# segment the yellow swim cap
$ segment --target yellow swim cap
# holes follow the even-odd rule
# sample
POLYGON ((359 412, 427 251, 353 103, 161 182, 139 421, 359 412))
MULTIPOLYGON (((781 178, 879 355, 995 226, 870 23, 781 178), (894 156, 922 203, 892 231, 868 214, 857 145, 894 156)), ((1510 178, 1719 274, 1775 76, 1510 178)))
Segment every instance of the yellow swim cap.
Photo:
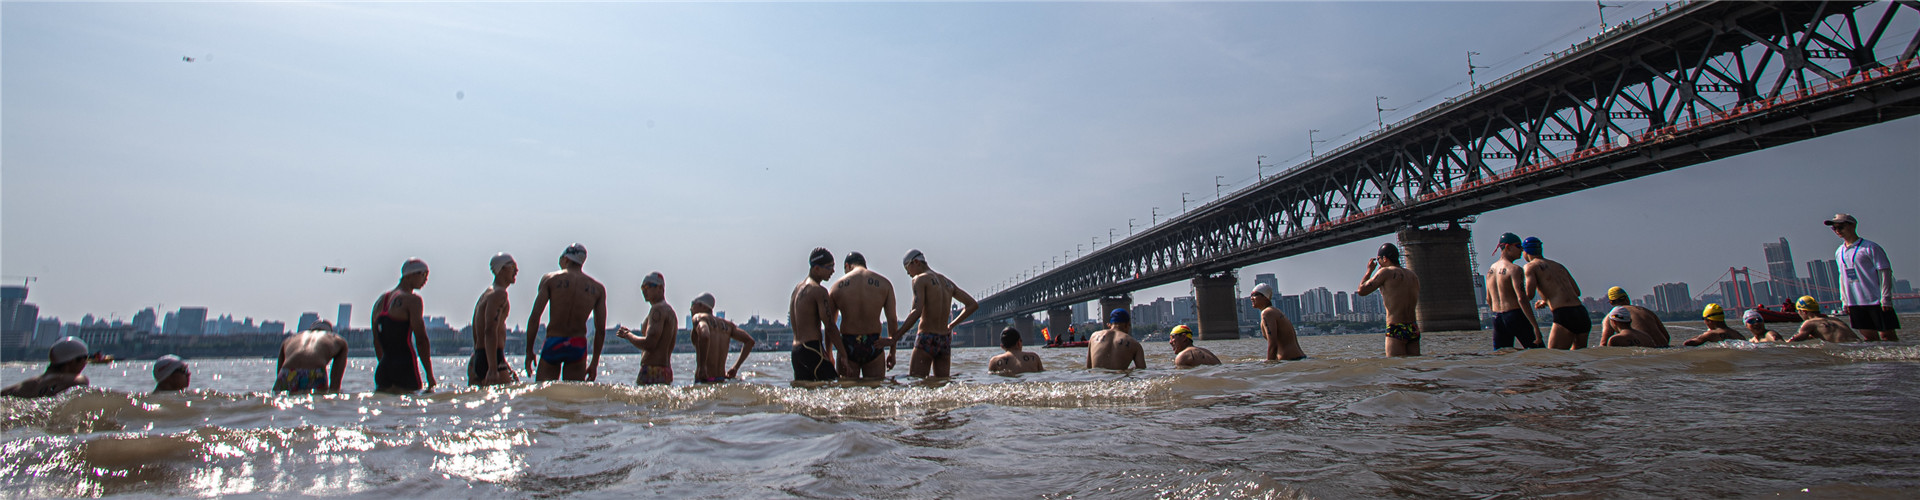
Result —
POLYGON ((1704 319, 1716 321, 1724 321, 1724 313, 1722 308, 1723 307, 1716 303, 1710 303, 1705 306, 1702 314, 1704 319))
POLYGON ((1173 336, 1186 336, 1191 340, 1193 336, 1192 330, 1188 327, 1184 325, 1178 325, 1171 330, 1170 335, 1173 336))
POLYGON ((1624 300, 1628 300, 1629 298, 1623 288, 1616 286, 1610 288, 1607 292, 1607 297, 1609 301, 1624 300))
POLYGON ((1797 310, 1815 312, 1820 311, 1820 304, 1816 299, 1810 296, 1801 296, 1796 302, 1795 306, 1797 310))

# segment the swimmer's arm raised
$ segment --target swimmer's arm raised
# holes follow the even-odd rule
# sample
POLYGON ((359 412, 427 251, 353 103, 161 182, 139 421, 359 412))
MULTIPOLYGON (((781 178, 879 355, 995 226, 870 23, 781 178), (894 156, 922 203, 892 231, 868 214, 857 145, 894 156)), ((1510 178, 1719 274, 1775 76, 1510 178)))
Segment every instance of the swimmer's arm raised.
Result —
POLYGON ((1364 296, 1369 295, 1385 284, 1388 274, 1375 274, 1378 264, 1378 257, 1369 261, 1368 268, 1362 279, 1357 291, 1357 295, 1364 296))

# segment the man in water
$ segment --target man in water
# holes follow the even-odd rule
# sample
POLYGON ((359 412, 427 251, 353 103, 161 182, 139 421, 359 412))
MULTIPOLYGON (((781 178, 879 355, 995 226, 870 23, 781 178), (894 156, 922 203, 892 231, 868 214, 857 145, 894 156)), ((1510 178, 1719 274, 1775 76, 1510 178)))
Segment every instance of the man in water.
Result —
POLYGON ((438 384, 432 370, 430 342, 426 332, 423 316, 423 299, 415 292, 427 283, 429 271, 425 262, 415 257, 403 263, 401 278, 396 288, 382 295, 373 308, 373 341, 378 362, 374 376, 377 390, 383 392, 414 392, 425 388, 430 389, 438 384))
POLYGON ((1527 289, 1523 269, 1513 262, 1522 258, 1521 238, 1512 233, 1504 233, 1501 237, 1495 251, 1501 257, 1487 269, 1485 284, 1489 309, 1495 313, 1493 325, 1495 349, 1512 348, 1517 340, 1522 348, 1536 348, 1545 347, 1539 342, 1537 320, 1521 295, 1527 289))
POLYGON ((793 345, 790 357, 794 372, 793 381, 831 381, 838 378, 835 353, 841 353, 845 351, 834 314, 829 292, 821 283, 832 276, 833 255, 826 248, 814 248, 809 257, 810 266, 807 277, 794 288, 790 299, 789 322, 793 330, 793 345))
POLYGON ((1715 342, 1727 340, 1745 340, 1747 336, 1730 328, 1724 321, 1724 310, 1718 303, 1708 303, 1701 314, 1708 328, 1704 333, 1683 342, 1684 346, 1697 346, 1709 342, 1715 342))
POLYGON ((829 294, 832 316, 839 319, 838 331, 841 336, 839 366, 843 378, 877 379, 884 377, 894 363, 898 337, 893 335, 898 323, 895 311, 895 296, 890 281, 880 274, 869 269, 863 255, 854 251, 844 258, 844 274, 833 286, 829 294), (883 361, 881 351, 882 345, 887 349, 883 361), (881 321, 883 311, 885 320, 884 330, 881 321))
POLYGON ((1094 333, 1089 337, 1087 367, 1117 370, 1127 370, 1130 363, 1136 368, 1146 369, 1144 349, 1131 335, 1130 313, 1124 308, 1115 308, 1110 314, 1106 329, 1094 333))
POLYGON ((1037 354, 1023 351, 1023 341, 1020 334, 1016 329, 1009 327, 1001 333, 1001 345, 1006 352, 995 356, 989 360, 988 366, 989 372, 1002 375, 1011 375, 1028 372, 1039 372, 1044 371, 1041 358, 1037 354))
POLYGON ((492 286, 485 290, 476 303, 472 325, 474 352, 469 361, 469 384, 473 386, 486 386, 518 382, 517 373, 504 358, 504 345, 507 334, 506 323, 509 319, 510 307, 508 289, 517 279, 517 264, 511 255, 503 252, 495 255, 490 261, 489 266, 494 277, 492 286))
POLYGON ((0 396, 7 396, 23 398, 38 398, 55 396, 73 387, 90 385, 89 379, 81 374, 87 366, 89 349, 87 345, 76 337, 69 336, 57 341, 49 350, 49 365, 42 375, 24 380, 0 390, 0 396))
POLYGON ((1397 247, 1391 243, 1383 243, 1377 253, 1377 257, 1369 261, 1368 268, 1357 290, 1358 296, 1367 296, 1379 289, 1387 314, 1387 331, 1385 335, 1385 350, 1387 356, 1421 356, 1420 343, 1421 336, 1416 315, 1420 284, 1419 279, 1415 273, 1401 266, 1397 247))
POLYGON ((1272 298, 1275 293, 1270 285, 1264 283, 1256 285, 1250 296, 1250 303, 1259 311, 1261 331, 1267 342, 1266 360, 1298 360, 1306 357, 1297 340, 1296 330, 1284 313, 1272 306, 1272 298))
POLYGON ((919 325, 910 367, 910 375, 914 377, 927 377, 930 369, 933 377, 950 377, 952 331, 978 309, 978 303, 969 294, 943 275, 930 269, 922 252, 916 249, 909 251, 903 259, 903 265, 912 278, 911 285, 914 297, 910 312, 893 334, 894 338, 901 338, 907 329, 919 325), (963 305, 963 310, 949 321, 950 305, 957 300, 963 305))
POLYGON ((1205 365, 1217 365, 1221 364, 1218 358, 1209 350, 1195 346, 1192 329, 1184 325, 1178 325, 1169 333, 1169 343, 1175 353, 1173 362, 1176 368, 1190 368, 1205 365))
POLYGON ((1526 288, 1522 298, 1530 300, 1538 294, 1541 298, 1533 303, 1535 309, 1549 308, 1554 318, 1548 337, 1547 346, 1552 349, 1580 349, 1588 346, 1588 337, 1592 328, 1592 321, 1587 310, 1579 300, 1580 291, 1576 281, 1564 266, 1543 256, 1543 242, 1537 238, 1527 237, 1521 244, 1523 256, 1527 261, 1523 269, 1526 288))
POLYGON ((1601 345, 1606 346, 1630 347, 1634 346, 1649 347, 1653 344, 1652 338, 1643 332, 1634 329, 1632 323, 1633 317, 1630 311, 1623 307, 1616 307, 1607 315, 1606 322, 1614 333, 1609 337, 1604 338, 1601 345))
POLYGON ((1861 340, 1847 324, 1835 318, 1829 317, 1822 312, 1819 302, 1810 296, 1804 296, 1796 301, 1795 307, 1803 321, 1797 333, 1789 339, 1789 343, 1813 339, 1819 339, 1834 343, 1857 342, 1861 340))
POLYGON ((623 326, 617 330, 616 335, 628 341, 642 352, 641 367, 635 383, 639 385, 669 385, 673 380, 671 360, 678 329, 678 316, 664 297, 664 275, 658 272, 654 272, 644 277, 641 288, 644 298, 651 306, 649 313, 642 326, 642 336, 636 336, 623 326))
MULTIPOLYGON (((1669 330, 1664 326, 1664 322, 1652 311, 1642 306, 1632 305, 1627 292, 1623 288, 1615 286, 1608 289, 1607 296, 1609 304, 1615 307, 1626 307, 1633 316, 1632 322, 1637 330, 1648 335, 1654 342, 1654 347, 1668 347, 1672 344, 1669 330)), ((1603 323, 1602 328, 1602 339, 1609 337, 1612 333, 1603 323)))
POLYGON ((694 299, 691 308, 690 340, 695 349, 696 367, 694 382, 703 384, 716 383, 738 378, 738 371, 756 344, 752 337, 733 323, 712 313, 715 302, 713 295, 704 293, 694 299), (731 369, 726 367, 725 362, 732 340, 743 343, 740 355, 731 369))
POLYGON ((1786 341, 1781 335, 1766 328, 1764 316, 1756 309, 1750 309, 1743 316, 1743 321, 1752 336, 1752 342, 1770 342, 1777 343, 1786 341))
POLYGON ((185 362, 177 356, 169 354, 159 358, 154 362, 153 373, 156 383, 153 393, 170 392, 176 392, 187 389, 191 382, 191 374, 185 362))
POLYGON ((562 379, 572 381, 593 381, 597 379, 598 364, 605 341, 606 305, 606 291, 601 283, 584 273, 583 268, 588 253, 583 245, 576 243, 565 249, 559 260, 560 270, 546 274, 541 278, 527 329, 529 336, 526 355, 527 370, 539 381, 562 379), (541 347, 538 372, 534 370, 534 351, 542 316, 551 305, 552 320, 547 326, 545 343, 541 347), (593 319, 591 361, 588 361, 587 322, 590 313, 593 319))
POLYGON ((1844 242, 1835 250, 1837 266, 1841 272, 1841 301, 1854 329, 1867 341, 1898 341, 1897 332, 1900 328, 1899 319, 1890 300, 1894 282, 1891 265, 1886 252, 1876 243, 1857 236, 1857 219, 1847 214, 1838 214, 1824 223, 1844 242))
POLYGON ((349 345, 346 340, 334 333, 329 322, 322 320, 311 325, 308 330, 291 335, 282 342, 276 363, 276 374, 273 390, 277 392, 308 393, 338 392, 347 366, 349 345))

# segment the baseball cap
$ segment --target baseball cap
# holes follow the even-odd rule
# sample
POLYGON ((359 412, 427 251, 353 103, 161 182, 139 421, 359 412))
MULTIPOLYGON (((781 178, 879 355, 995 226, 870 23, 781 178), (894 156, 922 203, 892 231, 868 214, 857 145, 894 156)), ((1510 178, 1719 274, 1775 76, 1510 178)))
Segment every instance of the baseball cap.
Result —
POLYGON ((1743 322, 1749 324, 1765 323, 1765 319, 1757 309, 1751 309, 1746 311, 1743 317, 1743 322))
POLYGON ((575 242, 564 250, 562 256, 579 264, 583 264, 587 257, 587 251, 583 245, 575 242))
POLYGON ((1702 314, 1703 319, 1717 321, 1724 321, 1724 310, 1718 303, 1709 303, 1704 307, 1702 314))
POLYGON ((1621 300, 1628 300, 1629 298, 1627 294, 1622 287, 1615 286, 1608 289, 1607 294, 1608 301, 1621 300))
POLYGON ((664 286, 664 276, 658 271, 649 273, 643 280, 642 286, 664 286))
POLYGON ((1116 308, 1111 311, 1108 322, 1113 324, 1128 323, 1130 324, 1130 314, 1126 308, 1116 308))
POLYGON ((1824 225, 1831 226, 1839 224, 1857 224, 1855 217, 1849 214, 1839 213, 1823 223, 1824 225))
POLYGON ((1617 306, 1610 311, 1608 315, 1608 319, 1625 324, 1631 324, 1631 311, 1625 306, 1617 306))
POLYGON ((491 271, 496 274, 500 272, 505 265, 515 262, 512 256, 506 252, 501 252, 492 257, 489 264, 491 271))
POLYGON ((700 305, 704 305, 709 308, 713 308, 715 304, 715 297, 709 293, 702 293, 702 294, 693 299, 693 304, 700 305))
POLYGON ((403 276, 419 273, 423 273, 428 271, 428 266, 424 261, 418 258, 411 258, 404 262, 401 271, 403 276))
POLYGON ((1521 238, 1511 232, 1502 234, 1494 250, 1494 253, 1498 253, 1500 249, 1508 245, 1519 246, 1521 243, 1521 238))
POLYGON ((157 359, 154 364, 153 373, 155 381, 161 381, 166 379, 176 372, 187 370, 187 365, 182 359, 174 355, 166 355, 157 359))
POLYGON ((59 340, 51 346, 49 353, 49 361, 53 364, 67 363, 76 359, 86 357, 90 351, 89 346, 76 337, 69 336, 59 340))
POLYGON ((1810 296, 1801 296, 1795 303, 1796 310, 1805 311, 1816 312, 1820 310, 1820 304, 1816 299, 1810 296))
POLYGON ((1268 284, 1262 283, 1255 286, 1251 293, 1261 295, 1271 300, 1273 297, 1273 288, 1268 284))

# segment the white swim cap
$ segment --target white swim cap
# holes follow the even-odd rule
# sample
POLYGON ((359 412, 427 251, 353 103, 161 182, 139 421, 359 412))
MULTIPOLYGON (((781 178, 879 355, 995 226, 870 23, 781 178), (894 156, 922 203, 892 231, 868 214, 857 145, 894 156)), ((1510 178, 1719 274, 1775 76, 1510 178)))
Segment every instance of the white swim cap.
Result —
POLYGON ((693 299, 693 304, 698 305, 704 305, 709 308, 713 308, 715 304, 715 299, 713 295, 709 293, 704 293, 693 299))
POLYGON ((492 257, 490 261, 490 268, 493 273, 498 274, 502 270, 504 266, 510 263, 515 263, 513 258, 509 253, 501 252, 492 257))
POLYGON ((1748 324, 1759 323, 1765 323, 1764 316, 1756 309, 1748 309, 1743 316, 1743 322, 1748 324))
POLYGON ((423 273, 428 271, 428 266, 424 261, 418 258, 410 258, 402 265, 401 272, 403 277, 409 275, 417 273, 423 273))
POLYGON ((307 329, 310 331, 327 331, 331 332, 334 328, 329 321, 323 320, 318 320, 307 329))
POLYGON ((664 286, 664 277, 661 273, 656 271, 649 274, 643 279, 642 286, 664 286))
POLYGON ((1251 293, 1261 295, 1270 300, 1273 300, 1273 287, 1265 283, 1261 283, 1256 285, 1251 293))
POLYGON ((1617 306, 1610 311, 1608 315, 1608 319, 1624 324, 1630 325, 1632 316, 1630 310, 1625 306, 1617 306))
POLYGON ((180 358, 174 355, 166 355, 157 359, 154 364, 153 375, 156 382, 165 380, 177 371, 185 370, 187 367, 186 363, 180 358))
POLYGON ((565 249, 562 256, 567 259, 579 264, 583 264, 587 257, 587 249, 581 244, 575 243, 565 249))
POLYGON ((903 259, 903 265, 918 261, 923 262, 927 261, 924 255, 919 249, 912 249, 907 253, 903 259))
POLYGON ((85 357, 89 354, 90 350, 86 343, 75 337, 69 336, 59 340, 51 346, 49 353, 49 361, 53 364, 61 364, 85 357))

